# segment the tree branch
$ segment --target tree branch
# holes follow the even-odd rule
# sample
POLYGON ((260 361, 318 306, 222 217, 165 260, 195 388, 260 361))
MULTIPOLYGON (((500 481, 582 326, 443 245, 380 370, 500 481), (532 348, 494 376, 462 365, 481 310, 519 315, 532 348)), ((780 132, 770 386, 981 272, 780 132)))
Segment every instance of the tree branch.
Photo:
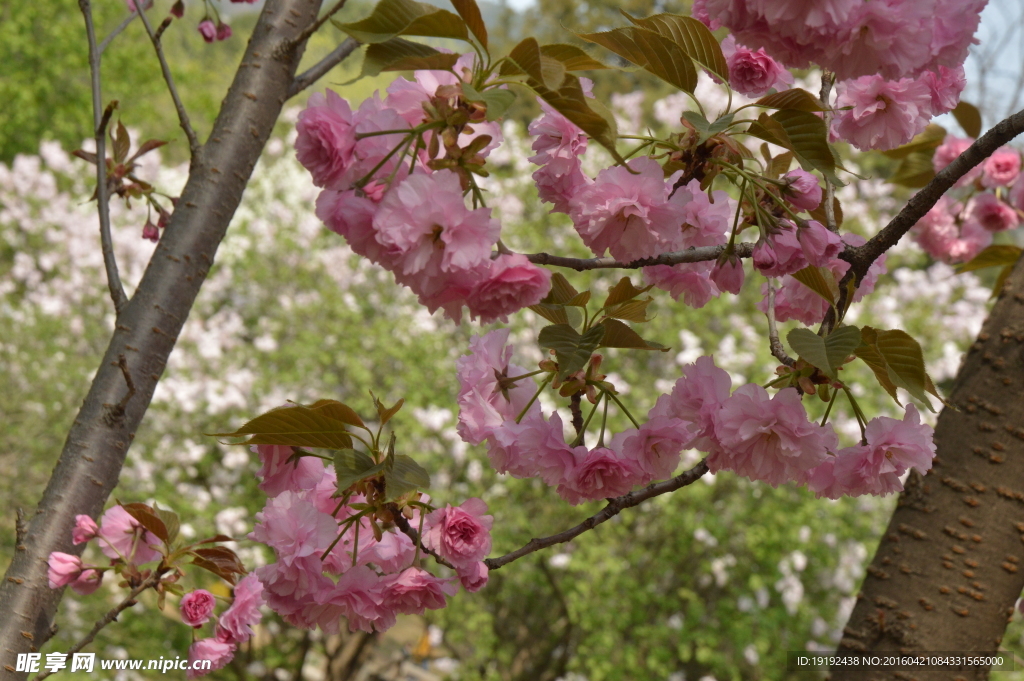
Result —
POLYGON ((286 96, 290 98, 308 88, 351 54, 361 44, 351 38, 347 38, 333 51, 312 67, 296 77, 286 96))
POLYGON ((108 108, 106 113, 103 112, 101 81, 101 53, 97 45, 90 0, 79 0, 79 7, 85 20, 88 45, 91 80, 94 127, 94 138, 96 146, 96 165, 97 185, 96 194, 100 226, 101 247, 107 278, 109 292, 114 305, 116 315, 119 315, 128 302, 120 277, 112 243, 109 207, 109 190, 106 173, 106 125, 115 102, 108 108))
POLYGON ((419 545, 421 550, 425 553, 432 556, 437 562, 452 569, 456 569, 451 564, 431 549, 421 543, 419 534, 417 530, 411 527, 408 521, 396 507, 392 507, 395 519, 396 526, 413 541, 415 545, 419 545))
MULTIPOLYGON (((584 259, 553 255, 546 253, 525 254, 529 261, 538 265, 549 265, 568 268, 578 271, 598 269, 637 269, 648 266, 703 262, 715 260, 727 249, 726 245, 695 247, 684 251, 672 252, 653 257, 640 259, 628 262, 622 262, 610 257, 584 259)), ((752 256, 755 244, 747 243, 734 244, 734 254, 740 258, 748 258, 752 256)))
MULTIPOLYGON (((180 98, 162 48, 160 37, 154 33, 146 15, 145 9, 140 6, 139 15, 150 38, 160 64, 161 70, 174 104, 179 120, 180 125, 187 137, 192 161, 196 161, 201 151, 201 147, 196 134, 192 127, 186 110, 180 98)), ((164 26, 161 26, 160 34, 162 34, 164 26)))
POLYGON ((791 367, 795 365, 795 360, 788 355, 780 341, 775 312, 775 301, 776 289, 771 278, 766 278, 768 291, 767 296, 767 306, 766 315, 768 320, 769 332, 769 344, 772 355, 785 365, 791 367))
MULTIPOLYGON (((135 605, 137 597, 144 591, 155 586, 161 579, 163 572, 157 570, 137 587, 130 592, 128 596, 96 622, 90 631, 77 643, 68 650, 66 655, 70 656, 80 651, 91 642, 102 629, 116 620, 120 613, 126 609, 135 605)), ((35 676, 34 681, 41 681, 51 675, 53 671, 44 671, 35 676)))
POLYGON ((347 0, 338 0, 332 8, 320 17, 293 41, 296 44, 304 42, 311 36, 333 16, 345 6, 347 0))
POLYGON ((136 13, 132 12, 99 44, 98 49, 99 54, 102 54, 112 41, 116 37, 127 28, 128 25, 135 19, 136 13))
POLYGON ((561 543, 565 543, 605 522, 625 509, 636 506, 649 499, 667 493, 673 492, 694 482, 708 472, 707 461, 703 460, 694 467, 672 479, 650 485, 642 490, 632 492, 609 500, 607 505, 599 512, 572 528, 561 533, 543 538, 535 538, 519 549, 500 557, 488 559, 484 561, 490 570, 495 570, 533 552, 561 543))
MULTIPOLYGON (((826 129, 830 131, 834 113, 829 103, 831 90, 835 81, 835 74, 827 70, 823 70, 820 92, 820 98, 825 107, 823 114, 826 129)), ((835 195, 835 188, 829 179, 825 176, 825 197, 824 210, 826 218, 826 228, 835 233, 838 233, 838 227, 836 223, 834 199, 835 195)))

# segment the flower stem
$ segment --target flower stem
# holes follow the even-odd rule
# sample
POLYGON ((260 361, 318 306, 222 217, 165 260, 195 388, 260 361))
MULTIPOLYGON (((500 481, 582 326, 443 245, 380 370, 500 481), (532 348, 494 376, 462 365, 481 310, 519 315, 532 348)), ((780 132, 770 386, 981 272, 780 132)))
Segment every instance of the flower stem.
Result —
POLYGON ((554 374, 550 374, 540 385, 537 391, 516 418, 516 424, 520 423, 522 419, 547 385, 553 378, 554 374))

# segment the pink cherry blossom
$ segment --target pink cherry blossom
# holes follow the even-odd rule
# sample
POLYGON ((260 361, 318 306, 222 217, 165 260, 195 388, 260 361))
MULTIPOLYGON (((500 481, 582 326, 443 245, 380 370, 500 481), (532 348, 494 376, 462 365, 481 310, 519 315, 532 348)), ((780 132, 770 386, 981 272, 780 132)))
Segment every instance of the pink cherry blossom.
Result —
POLYGON ((821 267, 827 266, 841 251, 843 247, 843 243, 839 235, 829 230, 818 221, 812 220, 799 226, 797 230, 797 238, 802 248, 804 256, 810 265, 821 267))
POLYGON ((95 521, 89 515, 76 515, 75 520, 75 526, 72 531, 72 540, 75 545, 85 543, 97 536, 98 532, 98 527, 95 521))
POLYGON ((742 287, 745 275, 742 261, 738 258, 733 257, 716 263, 710 274, 710 280, 720 291, 727 292, 738 295, 742 287))
POLYGON ((579 192, 593 182, 582 173, 580 160, 556 157, 533 173, 532 177, 537 187, 539 198, 543 201, 553 204, 552 212, 557 212, 569 214, 572 209, 573 202, 579 192))
POLYGON ((426 609, 436 610, 446 607, 446 596, 454 596, 459 586, 448 579, 440 579, 417 567, 410 567, 386 581, 382 591, 383 604, 388 608, 404 614, 415 614, 422 615, 426 609))
POLYGON ((377 240, 396 255, 397 270, 405 275, 423 271, 427 277, 455 270, 468 270, 488 259, 500 231, 500 224, 492 218, 490 208, 470 210, 466 208, 458 175, 448 169, 433 174, 411 176, 390 191, 381 202, 373 221, 377 240))
MULTIPOLYGON (((838 138, 851 143, 860 150, 879 149, 891 149, 906 143, 923 130, 931 117, 931 93, 927 84, 907 78, 896 81, 887 81, 881 75, 859 77, 855 80, 838 83, 836 108, 853 107, 839 113, 834 122, 833 132, 838 138)), ((879 2, 872 2, 865 5, 883 4, 879 2)))
POLYGON ((385 259, 386 252, 383 246, 376 240, 372 222, 378 206, 370 199, 357 194, 355 190, 340 191, 323 190, 316 200, 316 216, 325 223, 328 228, 344 237, 354 252, 390 269, 394 268, 394 263, 385 259))
POLYGON ((671 266, 659 265, 644 267, 642 271, 646 282, 670 293, 674 300, 682 299, 685 304, 696 309, 702 308, 713 298, 717 297, 721 292, 710 276, 714 264, 707 262, 683 263, 671 266))
POLYGON ((966 219, 975 221, 990 232, 999 232, 1014 228, 1018 223, 1018 217, 1015 210, 991 193, 976 194, 968 203, 965 212, 966 219))
POLYGON ((467 303, 472 316, 480 318, 481 323, 489 323, 499 319, 504 322, 508 321, 507 316, 524 308, 539 303, 547 294, 550 289, 551 274, 549 270, 534 265, 522 254, 502 254, 491 261, 487 275, 470 293, 467 303))
POLYGON ((1009 190, 1007 199, 1012 206, 1019 210, 1024 210, 1024 175, 1020 175, 1017 180, 1009 190))
POLYGON ((268 545, 276 550, 279 560, 289 565, 297 559, 315 555, 326 549, 339 532, 336 521, 329 515, 318 511, 312 502, 292 491, 284 491, 279 496, 268 499, 264 509, 256 514, 256 524, 249 538, 268 545))
POLYGON ((353 114, 347 101, 331 90, 327 90, 324 94, 316 93, 310 96, 307 106, 298 116, 295 146, 299 162, 311 173, 314 185, 327 188, 346 189, 341 180, 353 161, 353 153, 356 143, 353 114))
POLYGON ((187 673, 187 678, 192 679, 222 668, 228 664, 233 658, 236 650, 235 644, 220 641, 215 638, 205 638, 194 642, 190 647, 188 652, 189 666, 187 673), (208 668, 196 664, 198 660, 210 661, 212 665, 208 668))
MULTIPOLYGON (((973 144, 974 138, 962 138, 951 135, 947 135, 942 143, 936 150, 933 156, 933 167, 936 173, 941 171, 973 144)), ((954 186, 961 187, 971 184, 981 175, 982 166, 976 166, 957 181, 954 186)))
POLYGON ((370 633, 376 628, 379 632, 385 630, 394 624, 396 611, 383 607, 382 580, 374 571, 365 566, 358 566, 348 571, 340 577, 337 583, 330 588, 315 594, 315 599, 319 607, 307 608, 305 614, 307 629, 317 625, 327 634, 338 634, 341 616, 348 621, 349 631, 361 630, 370 633))
POLYGON ((816 177, 812 174, 801 169, 794 169, 784 175, 782 179, 788 183, 783 192, 783 196, 797 209, 808 211, 814 210, 820 205, 822 196, 822 189, 816 177))
POLYGON ((982 185, 989 188, 1009 186, 1015 181, 1020 173, 1021 165, 1020 153, 1012 148, 1004 146, 996 150, 982 165, 982 185))
MULTIPOLYGON (((470 340, 470 353, 456 360, 457 375, 460 385, 458 400, 460 410, 457 430, 462 439, 470 444, 480 444, 489 437, 493 430, 509 419, 515 419, 529 403, 535 391, 532 381, 523 378, 511 386, 502 386, 499 378, 512 378, 529 373, 527 369, 511 363, 513 347, 507 344, 509 329, 499 329, 470 340)), ((535 401, 530 409, 539 411, 540 405, 535 401)))
POLYGON ((160 235, 158 226, 153 224, 150 220, 147 219, 141 235, 143 239, 151 241, 155 243, 159 241, 160 235))
MULTIPOLYGON (((358 560, 359 564, 372 563, 385 572, 397 572, 412 563, 416 550, 416 546, 408 536, 400 532, 393 531, 384 533, 380 541, 373 540, 372 531, 368 524, 360 531, 360 543, 358 560)), ((351 563, 351 550, 341 553, 340 557, 351 563)), ((410 523, 414 526, 418 525, 418 513, 410 523)))
POLYGON ((268 497, 274 497, 288 490, 297 492, 310 489, 316 486, 323 476, 324 464, 318 459, 311 457, 301 457, 295 460, 290 460, 294 453, 294 448, 285 446, 267 445, 254 445, 250 448, 259 455, 263 466, 257 474, 262 480, 259 484, 259 488, 266 493, 268 497))
POLYGON ((912 229, 912 234, 916 242, 933 258, 951 264, 969 260, 992 242, 992 232, 985 229, 979 222, 972 220, 959 220, 963 208, 962 204, 943 196, 936 203, 912 229))
POLYGON ((250 639, 254 633, 252 627, 260 622, 262 618, 260 608, 264 603, 263 586, 258 577, 255 573, 249 573, 234 586, 233 600, 229 608, 220 616, 217 627, 217 639, 229 643, 240 644, 250 639))
POLYGON ((507 420, 494 430, 488 441, 488 456, 495 470, 500 473, 508 473, 517 478, 540 477, 546 484, 555 485, 563 478, 574 463, 572 448, 564 442, 562 421, 556 411, 549 420, 544 419, 540 411, 536 410, 527 415, 518 424, 513 420, 507 420))
POLYGON ((959 102, 961 94, 966 84, 966 80, 963 66, 959 65, 955 68, 948 68, 944 66, 939 66, 937 71, 925 71, 920 78, 929 87, 931 94, 931 108, 933 116, 948 112, 955 108, 959 102))
POLYGON ((217 40, 217 27, 210 19, 205 19, 198 24, 197 29, 206 43, 211 43, 217 40))
POLYGON ((347 189, 354 183, 367 177, 371 171, 377 170, 370 181, 383 181, 394 176, 394 182, 400 182, 409 172, 408 164, 399 163, 399 155, 391 152, 405 140, 404 133, 378 134, 387 131, 408 128, 407 122, 394 110, 386 106, 376 94, 362 102, 358 108, 352 115, 352 123, 355 135, 372 135, 357 140, 352 151, 352 164, 332 189, 347 189))
POLYGON ((928 3, 904 2, 900 0, 879 0, 855 5, 844 23, 840 36, 841 46, 835 54, 819 63, 835 71, 840 81, 873 73, 892 80, 906 75, 914 75, 929 63, 931 56, 930 8, 928 3))
POLYGON ((717 441, 714 436, 715 416, 725 400, 730 397, 731 379, 726 371, 716 366, 712 356, 701 356, 692 364, 685 365, 682 369, 683 376, 676 381, 671 392, 658 398, 656 403, 649 413, 649 418, 668 417, 678 419, 686 423, 694 438, 687 446, 704 451, 711 451, 716 445, 717 441))
MULTIPOLYGON (((711 196, 700 189, 700 181, 693 180, 678 189, 672 199, 683 204, 682 248, 721 245, 725 243, 733 221, 736 205, 726 192, 719 190, 712 192, 711 196)), ((668 178, 668 185, 674 185, 677 175, 668 178)))
POLYGON ((641 481, 643 475, 635 461, 622 456, 617 452, 607 447, 599 447, 589 450, 585 446, 574 447, 575 465, 557 487, 556 491, 563 499, 574 506, 587 501, 616 497, 627 493, 641 481))
POLYGON ((764 276, 779 277, 801 270, 808 265, 803 246, 798 239, 795 228, 788 221, 784 221, 779 225, 783 228, 780 232, 758 242, 753 252, 753 264, 764 276))
POLYGON ((334 587, 334 583, 323 574, 323 565, 318 555, 311 555, 304 558, 295 559, 291 564, 277 562, 257 568, 255 572, 264 588, 262 594, 271 609, 296 626, 307 626, 299 623, 306 621, 305 615, 308 609, 317 605, 314 594, 323 593, 334 587))
POLYGON ((803 473, 825 461, 828 452, 837 448, 837 438, 831 427, 822 427, 809 421, 797 391, 793 388, 782 389, 771 399, 764 388, 755 384, 747 384, 739 388, 724 402, 715 416, 714 433, 720 446, 708 456, 707 463, 711 471, 729 470, 754 480, 762 480, 773 486, 800 479, 803 473))
POLYGON ((485 586, 489 580, 489 570, 486 564, 482 561, 460 569, 457 572, 461 584, 466 591, 473 593, 477 592, 485 586))
POLYGON ((216 606, 216 599, 210 592, 203 589, 197 589, 183 596, 179 604, 179 611, 182 621, 189 626, 199 628, 209 620, 216 606))
POLYGON ((549 107, 546 103, 542 103, 541 107, 546 107, 543 115, 531 123, 528 129, 529 134, 536 137, 531 148, 538 153, 528 159, 538 165, 544 165, 556 158, 567 159, 575 159, 586 151, 588 139, 581 129, 561 114, 549 107))
POLYGON ((143 529, 142 525, 121 506, 117 505, 107 510, 101 518, 98 535, 100 548, 106 556, 112 559, 123 558, 137 565, 146 563, 158 558, 160 554, 153 546, 159 545, 159 539, 150 532, 143 529))
POLYGON ((613 440, 611 448, 622 452, 623 456, 634 461, 642 474, 638 484, 646 484, 654 480, 666 479, 672 476, 679 463, 681 451, 689 447, 694 438, 694 434, 689 428, 689 423, 680 419, 671 417, 653 417, 637 429, 631 429, 617 435, 613 440))
POLYGON ((232 36, 232 31, 231 27, 227 24, 223 23, 219 23, 216 28, 216 40, 219 41, 226 40, 232 36))
POLYGON ((59 588, 69 584, 76 580, 82 573, 83 567, 81 559, 77 556, 61 552, 51 552, 48 561, 48 582, 51 589, 59 588))
POLYGON ((787 69, 766 53, 763 48, 753 50, 736 43, 734 36, 730 35, 721 43, 729 69, 729 80, 733 90, 750 97, 760 97, 773 88, 781 90, 793 83, 793 77, 787 69))
POLYGON ((573 222, 584 242, 599 257, 609 250, 613 257, 628 261, 678 249, 681 245, 681 229, 684 219, 680 197, 669 198, 670 187, 665 181, 662 167, 650 157, 640 157, 628 162, 630 170, 622 166, 607 168, 600 172, 594 183, 580 189, 570 202, 573 222))
POLYGON ((71 589, 78 595, 88 595, 96 591, 102 582, 104 571, 96 569, 85 569, 70 585, 71 589))
POLYGON ((869 421, 865 429, 866 445, 849 448, 840 452, 835 465, 835 476, 851 496, 866 493, 880 495, 904 490, 900 478, 911 466, 923 474, 931 468, 936 449, 933 439, 933 431, 931 427, 921 422, 919 413, 913 404, 908 404, 902 420, 885 417, 877 417, 869 421))
POLYGON ((422 544, 436 552, 456 567, 465 567, 485 558, 491 549, 490 531, 493 524, 493 516, 486 515, 487 504, 478 498, 470 498, 457 507, 449 505, 442 509, 435 510, 426 517, 422 544))
POLYGON ((840 450, 836 456, 829 456, 825 461, 806 472, 805 479, 807 486, 819 498, 837 499, 848 492, 835 477, 835 464, 838 456, 843 454, 844 450, 840 450))

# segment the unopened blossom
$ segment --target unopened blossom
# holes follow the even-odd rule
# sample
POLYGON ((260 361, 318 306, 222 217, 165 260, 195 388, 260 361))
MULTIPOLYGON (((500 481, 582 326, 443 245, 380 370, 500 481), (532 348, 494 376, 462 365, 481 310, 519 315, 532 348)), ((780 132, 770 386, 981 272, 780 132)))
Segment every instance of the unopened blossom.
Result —
POLYGON ((902 420, 885 417, 877 417, 870 420, 865 428, 866 445, 854 447, 840 452, 835 465, 835 476, 851 496, 868 493, 880 495, 904 490, 900 478, 907 470, 913 467, 923 474, 931 468, 936 449, 933 439, 933 428, 921 422, 919 412, 913 404, 908 404, 902 420))
POLYGON ((459 507, 448 506, 435 510, 426 517, 422 543, 456 567, 470 565, 485 558, 491 549, 491 541, 490 532, 493 525, 493 516, 487 515, 487 504, 478 498, 466 499, 459 507))
POLYGON ((760 97, 773 88, 781 91, 793 83, 793 76, 785 67, 770 56, 761 48, 754 50, 736 43, 734 36, 729 35, 722 42, 722 48, 729 70, 729 83, 735 91, 750 97, 760 97))
POLYGON ((309 456, 293 458, 295 454, 294 448, 289 446, 267 445, 252 445, 251 450, 258 454, 263 466, 257 474, 261 479, 258 487, 270 497, 274 497, 288 490, 299 492, 313 488, 322 479, 324 466, 320 460, 309 456))
POLYGON ((834 123, 833 131, 838 138, 849 142, 862 151, 873 149, 891 149, 906 143, 925 128, 931 117, 931 93, 929 87, 923 82, 905 78, 897 81, 888 81, 880 76, 862 76, 853 81, 841 82, 837 87, 837 108, 852 107, 838 113, 834 123))
POLYGON ((523 254, 502 254, 490 261, 486 277, 479 282, 470 293, 467 302, 471 315, 486 324, 498 320, 506 322, 508 315, 540 302, 550 289, 551 272, 534 264, 523 254))
POLYGON ((1009 205, 1002 201, 993 194, 987 192, 975 195, 968 203, 965 212, 966 219, 975 221, 990 232, 999 232, 1014 228, 1019 222, 1017 212, 1009 205))
POLYGON ((81 514, 75 516, 75 526, 72 531, 72 542, 77 545, 84 543, 96 537, 98 533, 99 529, 96 523, 90 516, 81 514))
POLYGON ((458 569, 457 573, 461 584, 466 591, 473 593, 477 592, 486 585, 489 579, 489 570, 486 564, 482 560, 469 566, 458 569))
POLYGON ((51 552, 48 561, 48 584, 51 589, 59 588, 69 584, 76 580, 82 572, 83 568, 81 559, 77 556, 60 552, 51 552))
POLYGON ((192 679, 222 668, 228 664, 233 658, 236 650, 236 644, 221 641, 215 638, 203 638, 193 643, 188 650, 189 665, 186 678, 192 679), (196 665, 199 660, 208 661, 212 664, 208 668, 203 665, 196 665))
POLYGON ((788 183, 783 189, 783 195, 795 208, 806 211, 812 211, 820 205, 822 196, 822 189, 817 179, 813 174, 800 169, 795 169, 783 175, 782 180, 788 183))
POLYGON ((189 626, 198 628, 207 622, 215 609, 216 599, 209 591, 202 589, 196 589, 183 596, 179 604, 179 612, 183 622, 189 626))
POLYGON ((78 595, 89 595, 98 589, 101 584, 103 579, 104 571, 97 569, 90 569, 86 568, 70 585, 71 589, 78 595))
POLYGON ((227 24, 223 23, 219 23, 216 28, 216 40, 219 41, 226 40, 232 36, 232 31, 231 27, 227 24))
POLYGON ((982 185, 990 188, 1008 186, 1012 185, 1020 173, 1021 165, 1020 153, 1012 148, 1004 146, 998 149, 982 163, 982 185))
POLYGON ((756 384, 747 384, 739 388, 724 402, 715 416, 714 432, 719 446, 706 460, 710 471, 730 470, 753 480, 761 480, 773 486, 800 479, 804 473, 824 461, 828 452, 837 448, 837 437, 831 427, 822 427, 809 421, 799 396, 794 388, 785 388, 770 399, 765 389, 756 384))
POLYGON ((682 234, 681 227, 684 221, 683 208, 680 197, 668 198, 671 188, 665 180, 663 169, 655 160, 648 157, 640 157, 629 162, 629 168, 616 166, 602 170, 594 183, 582 188, 571 201, 571 214, 575 226, 584 242, 596 255, 601 256, 608 250, 615 258, 628 261, 678 249, 681 245, 682 234))
POLYGON ((583 446, 573 448, 575 464, 556 488, 557 493, 568 503, 575 505, 588 501, 616 497, 627 493, 640 482, 644 475, 636 462, 607 447, 597 447, 589 450, 583 446))
POLYGON ((710 280, 720 291, 727 292, 738 295, 742 287, 745 275, 742 261, 738 258, 732 257, 724 260, 716 262, 710 274, 710 280))
POLYGON ((242 643, 250 639, 254 633, 252 627, 260 622, 262 617, 259 606, 264 605, 263 586, 255 573, 250 573, 236 583, 233 592, 233 600, 230 606, 219 618, 217 629, 217 639, 236 644, 242 643))
POLYGON ((216 25, 210 19, 205 19, 198 24, 197 29, 203 38, 207 43, 211 43, 218 39, 217 36, 218 31, 216 25))
POLYGON ((809 264, 818 267, 824 267, 842 251, 843 243, 839 235, 829 230, 819 222, 815 220, 811 220, 798 226, 796 230, 797 238, 802 248, 803 254, 809 264))
POLYGON ((795 227, 786 220, 781 223, 782 230, 758 242, 755 247, 752 258, 754 266, 765 276, 778 277, 798 271, 804 268, 808 265, 803 246, 795 233, 795 227))

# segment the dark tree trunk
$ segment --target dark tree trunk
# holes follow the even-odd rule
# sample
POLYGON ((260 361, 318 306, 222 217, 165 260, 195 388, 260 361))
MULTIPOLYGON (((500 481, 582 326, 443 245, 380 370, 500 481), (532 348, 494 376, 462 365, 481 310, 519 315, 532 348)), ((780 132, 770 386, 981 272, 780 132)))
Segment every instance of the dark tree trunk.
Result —
POLYGON ((191 165, 189 180, 133 298, 119 315, 113 336, 66 442, 37 510, 25 523, 19 522, 16 553, 0 587, 0 679, 24 678, 25 674, 15 672, 16 654, 35 651, 52 635, 54 618, 63 590, 50 590, 47 580, 47 558, 52 551, 80 554, 83 547, 71 545, 71 531, 76 513, 97 517, 116 484, 129 446, 147 408, 177 338, 210 267, 254 167, 289 94, 305 43, 300 34, 316 20, 320 0, 268 0, 259 20, 210 137, 191 165), (117 361, 124 355, 137 392, 118 410, 118 406, 128 389, 117 361))
MULTIPOLYGON (((839 648, 843 651, 907 651, 992 653, 999 647, 1013 607, 1024 586, 1024 374, 1024 262, 1020 260, 961 367, 949 400, 957 409, 945 408, 939 416, 935 437, 938 449, 933 470, 923 477, 913 472, 869 568, 839 648)), ((900 672, 836 667, 831 678, 837 681, 877 679, 987 679, 990 669, 900 672)))

